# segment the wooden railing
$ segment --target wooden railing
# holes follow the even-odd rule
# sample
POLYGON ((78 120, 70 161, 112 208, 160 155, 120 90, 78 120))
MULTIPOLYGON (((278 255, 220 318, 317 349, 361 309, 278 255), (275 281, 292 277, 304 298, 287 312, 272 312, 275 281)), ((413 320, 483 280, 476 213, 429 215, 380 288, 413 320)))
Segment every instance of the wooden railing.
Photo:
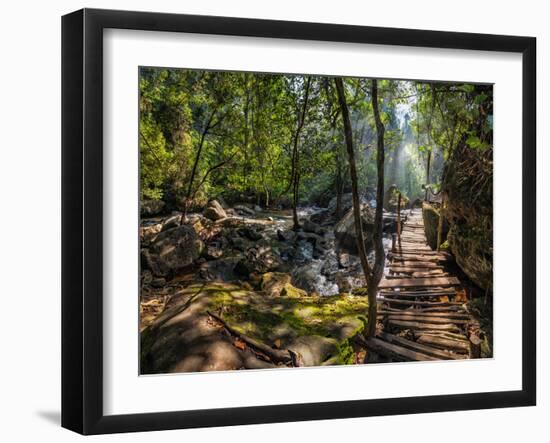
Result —
POLYGON ((397 206, 397 221, 396 234, 392 234, 392 252, 397 252, 397 245, 401 251, 401 234, 402 230, 401 213, 401 208, 402 196, 401 191, 397 190, 398 197, 397 206), (395 243, 397 239, 397 244, 395 243))

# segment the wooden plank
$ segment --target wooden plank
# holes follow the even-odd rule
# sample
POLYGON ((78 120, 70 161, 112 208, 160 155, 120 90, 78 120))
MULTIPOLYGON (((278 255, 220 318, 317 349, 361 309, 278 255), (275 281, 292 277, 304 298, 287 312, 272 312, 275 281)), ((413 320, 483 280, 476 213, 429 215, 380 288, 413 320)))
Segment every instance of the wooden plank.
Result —
POLYGON ((378 314, 381 314, 389 316, 420 316, 428 318, 438 318, 453 319, 470 320, 470 316, 468 313, 464 312, 451 311, 447 312, 428 312, 418 309, 413 310, 409 309, 405 310, 383 310, 378 310, 378 314))
POLYGON ((391 327, 396 327, 402 329, 426 330, 435 331, 443 331, 458 332, 461 330, 454 324, 439 324, 419 322, 411 321, 393 320, 389 320, 387 324, 391 327))
POLYGON ((451 274, 447 273, 442 270, 434 270, 432 271, 417 271, 412 273, 412 277, 415 278, 420 278, 429 277, 440 276, 444 277, 451 276, 451 274))
POLYGON ((467 313, 467 312, 462 306, 456 305, 455 306, 439 307, 429 307, 417 309, 418 311, 423 312, 429 313, 432 312, 447 312, 454 313, 452 312, 459 313, 467 313))
POLYGON ((387 280, 389 279, 382 280, 379 285, 379 288, 404 288, 419 287, 442 286, 454 286, 460 284, 459 280, 455 277, 441 277, 439 278, 419 278, 397 279, 387 280))
POLYGON ((418 297, 434 298, 447 296, 448 297, 453 296, 455 293, 436 292, 422 291, 424 292, 413 293, 409 293, 409 292, 401 294, 400 292, 388 292, 380 293, 381 296, 391 298, 399 298, 410 299, 408 298, 414 299, 418 297))
POLYGON ((383 289, 378 292, 382 295, 405 295, 420 296, 433 294, 444 295, 456 295, 456 290, 452 288, 428 288, 419 291, 407 290, 402 290, 396 291, 389 289, 383 289))
POLYGON ((400 262, 394 262, 391 264, 391 268, 412 268, 419 269, 417 268, 426 269, 426 268, 433 269, 443 269, 444 267, 438 263, 432 262, 419 262, 421 261, 404 262, 398 261, 400 262))
POLYGON ((455 302, 439 302, 421 301, 411 300, 395 299, 382 297, 378 297, 378 302, 383 303, 388 303, 396 305, 409 306, 437 307, 461 306, 463 303, 455 302))
POLYGON ((454 354, 448 351, 432 347, 419 343, 391 334, 382 332, 379 335, 380 338, 387 342, 407 348, 412 350, 418 352, 440 359, 445 360, 450 360, 463 359, 466 357, 459 354, 454 354))
POLYGON ((444 268, 443 266, 439 265, 432 266, 428 267, 416 266, 393 266, 393 264, 390 268, 390 271, 395 272, 427 272, 432 270, 436 271, 437 270, 443 270, 444 268))
POLYGON ((390 253, 394 256, 410 256, 408 255, 416 256, 437 257, 443 259, 448 259, 448 257, 440 252, 434 251, 428 248, 425 250, 421 250, 417 248, 412 249, 407 249, 399 250, 394 253, 390 253))
POLYGON ((410 271, 396 270, 390 269, 389 274, 384 277, 387 278, 412 278, 437 277, 437 276, 441 277, 452 276, 451 274, 444 272, 444 270, 437 269, 429 270, 431 269, 426 269, 422 271, 410 271))
POLYGON ((376 338, 371 338, 365 341, 367 348, 377 353, 399 361, 432 361, 437 360, 437 358, 390 343, 376 338))
POLYGON ((428 263, 432 263, 436 264, 443 260, 439 257, 433 256, 429 256, 423 255, 425 256, 415 255, 401 255, 387 254, 391 255, 391 259, 397 262, 415 262, 428 263))
POLYGON ((425 316, 421 314, 412 314, 408 313, 406 314, 392 313, 386 316, 389 321, 394 321, 394 320, 410 322, 428 323, 440 325, 445 325, 449 324, 462 325, 470 322, 469 318, 463 319, 458 318, 425 316))
POLYGON ((399 279, 422 278, 433 278, 448 277, 452 277, 452 275, 448 273, 442 273, 444 272, 436 273, 431 273, 423 272, 419 273, 417 272, 412 275, 388 275, 383 278, 394 280, 399 279), (416 274, 421 274, 419 275, 414 275, 416 274))
POLYGON ((434 346, 443 349, 451 349, 459 352, 463 352, 468 353, 470 349, 470 344, 466 341, 449 339, 429 334, 421 334, 416 341, 419 343, 434 346))

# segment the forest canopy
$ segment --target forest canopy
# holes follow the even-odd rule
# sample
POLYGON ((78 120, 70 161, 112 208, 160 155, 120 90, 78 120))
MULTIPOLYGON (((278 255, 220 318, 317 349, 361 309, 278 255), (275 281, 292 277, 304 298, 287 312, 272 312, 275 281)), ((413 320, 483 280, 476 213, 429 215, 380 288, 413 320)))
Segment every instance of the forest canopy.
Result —
MULTIPOLYGON (((330 77, 236 72, 217 72, 142 67, 140 71, 140 196, 142 200, 163 200, 170 209, 181 210, 186 204, 190 207, 203 206, 211 196, 221 196, 228 202, 247 201, 258 204, 289 206, 295 190, 300 204, 325 205, 335 194, 349 191, 350 185, 340 109, 334 84, 330 77)), ((440 185, 445 161, 459 144, 465 142, 470 149, 482 151, 492 148, 492 86, 388 80, 378 80, 380 115, 385 128, 386 159, 385 166, 385 187, 395 184, 410 201, 423 197, 422 185, 431 184, 435 190, 440 185)), ((376 183, 376 134, 369 78, 343 78, 349 108, 357 157, 358 183, 368 199, 374 199, 376 183)))

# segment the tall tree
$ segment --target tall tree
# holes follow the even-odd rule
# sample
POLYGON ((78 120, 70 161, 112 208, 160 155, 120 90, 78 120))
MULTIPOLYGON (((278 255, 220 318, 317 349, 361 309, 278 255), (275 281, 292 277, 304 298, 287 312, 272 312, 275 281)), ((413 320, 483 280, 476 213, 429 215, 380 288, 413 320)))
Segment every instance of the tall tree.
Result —
POLYGON ((378 289, 378 285, 382 275, 385 256, 382 241, 382 216, 384 189, 384 127, 381 121, 378 106, 378 93, 376 80, 372 80, 372 101, 378 138, 377 149, 377 170, 378 174, 377 191, 377 202, 373 240, 375 249, 375 263, 371 268, 367 256, 362 227, 361 210, 359 194, 352 127, 342 78, 335 78, 335 83, 341 109, 344 128, 344 133, 349 161, 352 190, 353 211, 357 245, 360 260, 367 284, 369 305, 367 333, 367 337, 373 337, 376 332, 377 304, 376 298, 378 289))
POLYGON ((298 122, 296 130, 294 134, 293 142, 292 161, 292 181, 291 179, 293 194, 292 206, 293 212, 293 229, 297 230, 300 226, 297 213, 297 209, 299 194, 300 173, 299 152, 298 146, 301 132, 304 127, 308 103, 311 80, 311 76, 308 76, 306 80, 305 87, 304 98, 301 112, 298 118, 298 122))
MULTIPOLYGON (((378 82, 374 78, 371 85, 372 103, 377 135, 377 172, 378 176, 375 218, 373 238, 375 253, 375 261, 371 283, 369 287, 369 297, 376 298, 376 294, 383 272, 385 256, 382 240, 383 232, 383 211, 384 189, 384 173, 385 151, 385 143, 384 139, 385 133, 385 128, 380 115, 378 100, 378 82)), ((371 336, 376 331, 373 328, 371 336)))

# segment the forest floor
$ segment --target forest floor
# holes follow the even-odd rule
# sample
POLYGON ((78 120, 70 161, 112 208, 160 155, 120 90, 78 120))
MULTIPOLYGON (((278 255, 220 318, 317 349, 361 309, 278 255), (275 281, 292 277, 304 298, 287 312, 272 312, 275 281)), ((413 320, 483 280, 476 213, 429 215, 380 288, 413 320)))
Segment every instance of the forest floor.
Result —
MULTIPOLYGON (((341 218, 335 217, 333 208, 304 208, 300 211, 301 229, 293 231, 291 211, 266 211, 251 205, 238 205, 225 209, 222 219, 211 220, 200 214, 190 214, 182 224, 181 214, 142 220, 141 229, 142 261, 149 263, 142 275, 140 303, 141 357, 141 373, 158 373, 325 365, 362 363, 366 356, 365 344, 362 338, 368 306, 364 279, 358 258, 344 246, 351 246, 353 224, 345 223, 351 207, 345 207, 341 218), (180 245, 170 236, 172 232, 191 235, 180 245), (202 243, 200 248, 189 247, 194 241, 202 243), (167 266, 177 265, 177 270, 165 271, 167 266)), ((385 226, 388 233, 395 229, 395 214, 385 213, 385 226)), ((363 215, 367 231, 370 214, 366 206, 363 215)), ((384 245, 389 249, 391 242, 387 233, 384 245)))

